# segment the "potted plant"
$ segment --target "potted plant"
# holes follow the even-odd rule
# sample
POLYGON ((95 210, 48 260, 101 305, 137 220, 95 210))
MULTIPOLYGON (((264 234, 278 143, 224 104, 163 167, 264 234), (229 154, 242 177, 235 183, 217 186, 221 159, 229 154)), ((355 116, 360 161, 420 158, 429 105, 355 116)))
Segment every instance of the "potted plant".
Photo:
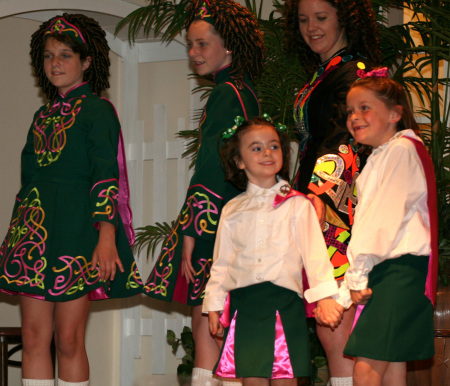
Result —
POLYGON ((192 372, 194 367, 195 353, 195 344, 192 332, 190 328, 184 325, 183 331, 180 337, 177 337, 174 331, 170 330, 167 331, 167 343, 171 345, 174 356, 180 346, 185 350, 185 354, 182 358, 182 362, 178 365, 177 370, 177 374, 180 386, 189 386, 191 381, 192 372))

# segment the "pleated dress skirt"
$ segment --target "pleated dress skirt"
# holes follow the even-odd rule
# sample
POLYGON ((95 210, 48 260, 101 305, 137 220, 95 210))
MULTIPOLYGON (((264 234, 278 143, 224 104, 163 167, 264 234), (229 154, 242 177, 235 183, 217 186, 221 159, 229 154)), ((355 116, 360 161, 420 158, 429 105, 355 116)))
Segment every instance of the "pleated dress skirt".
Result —
POLYGON ((434 356, 433 309, 430 300, 424 295, 429 257, 425 256, 404 255, 398 258, 387 260, 375 266, 369 275, 368 287, 373 291, 372 297, 364 307, 354 327, 344 351, 346 355, 362 357, 383 361, 398 362, 427 359, 434 356))
POLYGON ((277 286, 269 282, 259 284, 234 290, 229 293, 229 307, 230 325, 225 328, 224 343, 219 360, 214 370, 215 374, 221 377, 233 378, 261 377, 271 379, 293 378, 303 376, 311 376, 311 365, 308 335, 303 301, 296 292, 277 286))

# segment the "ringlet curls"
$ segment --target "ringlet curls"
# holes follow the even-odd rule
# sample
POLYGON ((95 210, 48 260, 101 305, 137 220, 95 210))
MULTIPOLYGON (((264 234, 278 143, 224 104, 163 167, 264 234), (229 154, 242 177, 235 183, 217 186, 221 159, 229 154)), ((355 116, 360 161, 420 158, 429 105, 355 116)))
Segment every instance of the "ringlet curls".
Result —
POLYGON ((245 7, 231 0, 210 0, 208 3, 203 0, 192 0, 189 4, 187 9, 186 30, 188 30, 190 25, 197 20, 204 20, 199 17, 199 13, 206 8, 209 16, 207 21, 214 26, 213 31, 217 33, 223 41, 225 48, 232 52, 231 74, 242 81, 247 73, 254 79, 262 73, 265 54, 263 35, 259 28, 257 20, 253 14, 245 7))
POLYGON ((62 15, 56 16, 41 24, 39 28, 32 36, 30 46, 30 53, 34 74, 38 80, 38 84, 42 89, 43 93, 51 100, 57 95, 57 88, 47 79, 44 69, 44 55, 45 41, 50 37, 68 46, 76 53, 80 55, 80 60, 84 61, 87 57, 91 57, 91 63, 88 69, 83 73, 84 81, 89 83, 93 92, 99 94, 104 90, 109 88, 109 70, 110 64, 109 53, 110 49, 106 39, 106 34, 97 21, 82 14, 71 14, 65 13, 62 15), (60 27, 54 28, 59 19, 64 20, 63 25, 75 27, 62 29, 60 27), (73 31, 74 29, 80 33, 83 39, 77 38, 73 31), (84 38, 85 43, 81 42, 84 38))

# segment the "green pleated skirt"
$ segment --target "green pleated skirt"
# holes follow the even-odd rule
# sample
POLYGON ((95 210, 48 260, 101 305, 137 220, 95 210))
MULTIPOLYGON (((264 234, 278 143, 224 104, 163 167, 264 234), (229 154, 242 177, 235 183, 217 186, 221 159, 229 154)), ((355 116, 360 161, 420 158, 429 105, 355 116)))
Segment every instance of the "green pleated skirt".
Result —
POLYGON ((230 291, 230 307, 231 325, 225 329, 224 345, 218 362, 214 371, 218 376, 234 378, 260 377, 274 379, 290 378, 311 375, 311 366, 309 342, 303 301, 296 292, 275 285, 269 282, 259 284, 230 291))
POLYGON ((408 254, 395 259, 386 260, 373 268, 369 275, 368 287, 372 289, 373 293, 371 298, 365 306, 350 336, 344 351, 346 355, 368 358, 383 361, 398 362, 427 359, 434 356, 433 309, 430 300, 424 295, 429 256, 416 256, 408 254))

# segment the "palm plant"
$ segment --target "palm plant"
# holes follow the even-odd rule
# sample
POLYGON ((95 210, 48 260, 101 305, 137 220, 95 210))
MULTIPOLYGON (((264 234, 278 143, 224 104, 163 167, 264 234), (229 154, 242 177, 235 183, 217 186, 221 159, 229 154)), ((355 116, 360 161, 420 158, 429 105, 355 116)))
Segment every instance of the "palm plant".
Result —
POLYGON ((436 177, 439 225, 440 281, 448 285, 450 254, 450 130, 449 122, 450 106, 449 98, 450 94, 449 80, 450 70, 448 64, 450 57, 450 0, 428 0, 422 1, 414 0, 403 4, 412 14, 411 21, 403 25, 415 38, 407 49, 401 66, 402 73, 408 72, 408 76, 403 76, 403 81, 408 90, 419 97, 421 105, 416 111, 430 122, 421 126, 424 139, 433 161, 436 177))

